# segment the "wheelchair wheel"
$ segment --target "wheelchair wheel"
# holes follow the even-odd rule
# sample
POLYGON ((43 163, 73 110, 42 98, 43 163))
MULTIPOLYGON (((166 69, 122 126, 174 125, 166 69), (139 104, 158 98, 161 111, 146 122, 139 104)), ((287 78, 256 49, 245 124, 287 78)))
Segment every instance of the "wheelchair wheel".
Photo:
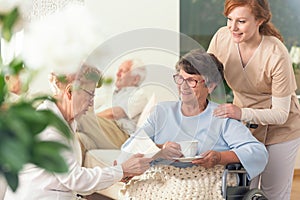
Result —
POLYGON ((248 191, 243 198, 243 200, 267 200, 267 199, 263 191, 259 189, 252 189, 248 191))

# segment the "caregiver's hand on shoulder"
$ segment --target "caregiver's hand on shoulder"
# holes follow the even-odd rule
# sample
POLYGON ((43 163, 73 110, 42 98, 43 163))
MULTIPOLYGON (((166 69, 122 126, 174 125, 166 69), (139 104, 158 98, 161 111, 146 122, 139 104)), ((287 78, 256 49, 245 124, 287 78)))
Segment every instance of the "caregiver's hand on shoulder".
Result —
POLYGON ((227 118, 231 118, 239 120, 241 119, 241 114, 242 114, 241 110, 242 109, 237 106, 232 104, 221 104, 214 110, 213 115, 217 117, 227 118))

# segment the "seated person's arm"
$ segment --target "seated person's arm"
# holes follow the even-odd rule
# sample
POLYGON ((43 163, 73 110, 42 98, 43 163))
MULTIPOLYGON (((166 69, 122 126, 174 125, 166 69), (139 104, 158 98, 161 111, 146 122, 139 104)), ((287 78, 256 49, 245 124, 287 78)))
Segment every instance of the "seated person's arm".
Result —
POLYGON ((239 163, 240 161, 236 154, 234 153, 236 152, 230 151, 226 151, 222 152, 219 152, 221 156, 219 163, 216 164, 226 165, 232 163, 239 163))
POLYGON ((102 117, 108 119, 112 119, 117 120, 121 118, 123 118, 127 115, 126 114, 122 108, 120 107, 111 107, 113 108, 109 108, 98 113, 97 114, 98 117, 102 117))
MULTIPOLYGON (((203 158, 197 159, 193 161, 194 164, 198 164, 206 168, 210 168, 215 166, 216 165, 226 165, 230 163, 239 163, 240 161, 235 152, 231 151, 227 151, 219 152, 211 150, 206 152, 202 154, 203 158)), ((174 142, 167 142, 164 144, 156 144, 161 150, 153 157, 154 159, 161 158, 172 160, 175 157, 179 157, 183 156, 180 150, 180 145, 174 142)))
POLYGON ((211 150, 212 151, 208 151, 203 154, 200 154, 204 157, 203 158, 197 159, 191 162, 194 164, 198 164, 206 168, 210 168, 215 166, 216 165, 226 165, 230 163, 239 163, 240 161, 235 152, 231 151, 227 151, 219 152, 211 150))

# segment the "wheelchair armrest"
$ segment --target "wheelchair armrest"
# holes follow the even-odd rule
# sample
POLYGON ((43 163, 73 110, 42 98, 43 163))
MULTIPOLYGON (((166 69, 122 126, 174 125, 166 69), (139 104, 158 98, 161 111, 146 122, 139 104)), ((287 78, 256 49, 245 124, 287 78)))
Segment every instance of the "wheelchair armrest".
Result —
POLYGON ((230 163, 226 165, 225 168, 225 169, 232 170, 238 170, 243 169, 243 167, 241 163, 230 163))

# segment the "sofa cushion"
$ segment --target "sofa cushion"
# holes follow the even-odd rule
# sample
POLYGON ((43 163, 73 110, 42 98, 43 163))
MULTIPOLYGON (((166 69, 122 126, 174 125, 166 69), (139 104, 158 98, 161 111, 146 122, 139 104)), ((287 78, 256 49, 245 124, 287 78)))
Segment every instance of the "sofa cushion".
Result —
POLYGON ((117 159, 121 152, 121 150, 113 149, 92 149, 94 150, 89 150, 86 154, 86 158, 84 162, 84 166, 87 167, 93 167, 98 166, 103 167, 112 166, 114 161, 115 160, 117 159))
POLYGON ((95 149, 110 149, 115 148, 113 149, 118 149, 118 145, 117 147, 109 138, 108 139, 104 133, 103 135, 103 131, 99 123, 98 118, 94 112, 92 111, 94 110, 90 110, 78 120, 78 125, 77 129, 79 133, 79 137, 80 141, 85 148, 86 150, 95 149))
MULTIPOLYGON (((86 167, 91 168, 97 166, 104 167, 108 167, 113 165, 114 159, 115 161, 121 152, 120 150, 112 149, 111 150, 107 149, 93 149, 95 150, 90 150, 86 153, 85 160, 83 166, 86 167)), ((98 193, 113 199, 118 199, 119 191, 123 188, 125 184, 122 182, 118 182, 103 190, 96 192, 98 193)))

